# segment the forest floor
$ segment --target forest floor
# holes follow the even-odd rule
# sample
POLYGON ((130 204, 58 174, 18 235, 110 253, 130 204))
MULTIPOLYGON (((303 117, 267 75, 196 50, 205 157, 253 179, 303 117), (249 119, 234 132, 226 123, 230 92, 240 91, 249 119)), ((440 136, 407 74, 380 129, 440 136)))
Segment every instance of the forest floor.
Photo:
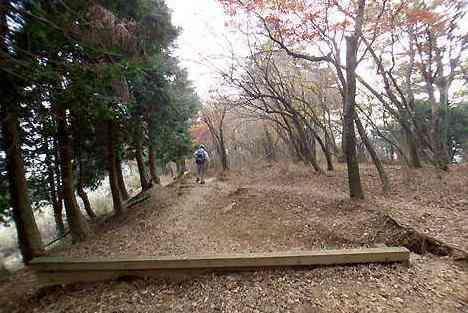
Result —
MULTIPOLYGON (((316 175, 310 169, 290 164, 264 164, 246 170, 209 178, 206 185, 196 185, 190 177, 166 187, 153 189, 151 199, 133 206, 124 218, 113 218, 98 227, 95 238, 80 244, 52 251, 49 253, 71 256, 104 256, 210 254, 302 250, 391 245, 403 243, 404 231, 393 220, 462 250, 468 250, 467 230, 468 210, 468 165, 454 166, 448 174, 429 169, 411 170, 394 166, 387 167, 392 183, 392 193, 381 193, 376 172, 370 166, 363 166, 362 175, 367 196, 365 201, 348 200, 345 170, 341 168, 326 175, 316 175)), ((127 280, 49 288, 40 290, 35 287, 31 274, 26 269, 0 284, 0 312, 292 312, 305 313, 330 312, 468 312, 467 294, 468 278, 466 261, 457 261, 450 257, 411 253, 411 266, 374 264, 366 265, 323 267, 297 270, 287 269, 224 274, 207 274, 178 283, 170 283, 152 279, 127 280)))

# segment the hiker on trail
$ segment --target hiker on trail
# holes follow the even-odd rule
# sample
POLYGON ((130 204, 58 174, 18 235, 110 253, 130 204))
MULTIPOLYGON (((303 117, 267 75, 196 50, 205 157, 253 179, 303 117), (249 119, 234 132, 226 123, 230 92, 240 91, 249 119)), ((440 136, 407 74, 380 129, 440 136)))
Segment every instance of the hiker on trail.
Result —
POLYGON ((196 165, 197 171, 197 177, 196 181, 202 184, 204 184, 205 183, 204 178, 206 168, 209 161, 209 156, 204 145, 202 143, 194 153, 194 157, 196 165))

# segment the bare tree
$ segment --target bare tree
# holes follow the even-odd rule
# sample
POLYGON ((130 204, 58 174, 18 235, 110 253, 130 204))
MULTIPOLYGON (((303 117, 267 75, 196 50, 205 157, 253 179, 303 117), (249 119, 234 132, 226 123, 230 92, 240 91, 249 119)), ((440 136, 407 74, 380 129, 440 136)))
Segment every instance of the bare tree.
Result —
POLYGON ((464 3, 455 1, 452 3, 438 3, 433 5, 433 7, 423 7, 427 10, 432 10, 443 9, 445 12, 441 14, 434 14, 432 19, 423 21, 416 23, 413 31, 409 32, 409 36, 414 40, 416 47, 418 59, 417 68, 423 79, 425 89, 430 101, 432 110, 431 139, 432 145, 434 152, 434 159, 438 168, 448 171, 449 155, 447 144, 447 126, 443 127, 443 120, 447 118, 449 93, 450 88, 455 79, 459 76, 462 78, 463 73, 462 69, 463 55, 468 48, 468 33, 459 31, 459 25, 467 12, 463 8, 464 3), (436 89, 440 98, 436 100, 436 89))
POLYGON ((225 171, 229 169, 228 159, 227 154, 224 131, 224 121, 226 116, 227 110, 227 106, 219 102, 206 104, 202 112, 202 119, 209 129, 211 135, 215 144, 216 150, 220 158, 223 171, 225 171))

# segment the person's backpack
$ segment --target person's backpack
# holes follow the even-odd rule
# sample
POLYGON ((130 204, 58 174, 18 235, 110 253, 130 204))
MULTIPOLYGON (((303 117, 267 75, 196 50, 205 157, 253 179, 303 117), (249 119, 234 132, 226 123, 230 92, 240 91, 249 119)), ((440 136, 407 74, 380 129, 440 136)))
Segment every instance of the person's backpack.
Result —
POLYGON ((205 153, 202 149, 198 149, 195 153, 195 160, 197 164, 201 164, 205 162, 206 158, 205 153))

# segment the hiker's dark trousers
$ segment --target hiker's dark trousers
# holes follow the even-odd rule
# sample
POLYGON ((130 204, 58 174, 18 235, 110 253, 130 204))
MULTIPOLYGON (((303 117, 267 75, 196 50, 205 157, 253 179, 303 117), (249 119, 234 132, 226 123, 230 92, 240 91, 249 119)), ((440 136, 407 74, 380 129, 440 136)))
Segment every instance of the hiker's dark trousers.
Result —
POLYGON ((206 162, 201 162, 203 163, 196 163, 197 169, 197 179, 198 177, 201 182, 205 181, 204 180, 206 166, 206 162))

